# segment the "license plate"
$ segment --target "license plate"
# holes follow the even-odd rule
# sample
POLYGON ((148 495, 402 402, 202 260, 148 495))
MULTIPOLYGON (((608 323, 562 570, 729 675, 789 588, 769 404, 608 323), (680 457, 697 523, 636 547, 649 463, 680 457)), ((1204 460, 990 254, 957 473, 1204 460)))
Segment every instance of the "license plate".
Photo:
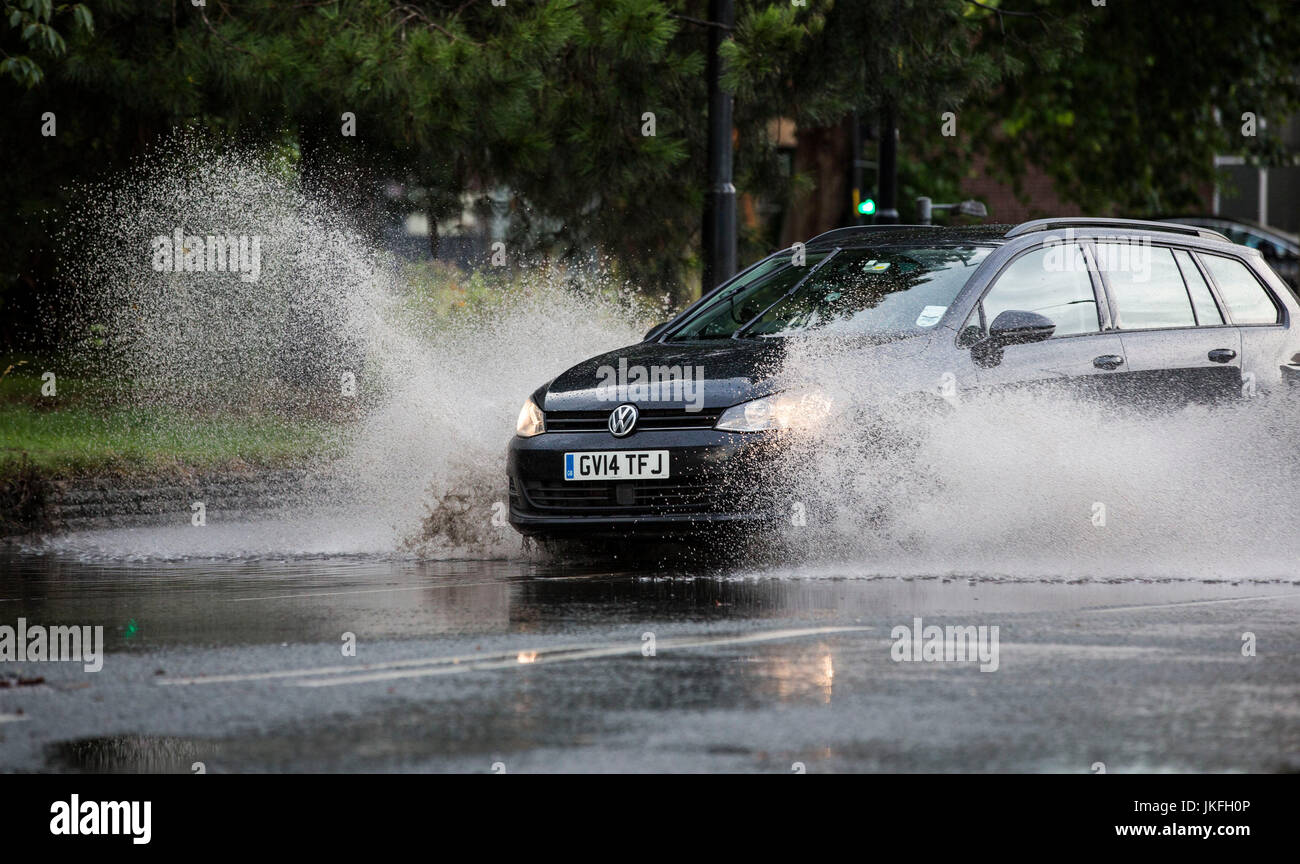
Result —
POLYGON ((566 453, 564 457, 565 471, 565 480, 628 480, 669 478, 669 450, 648 451, 599 451, 566 453))

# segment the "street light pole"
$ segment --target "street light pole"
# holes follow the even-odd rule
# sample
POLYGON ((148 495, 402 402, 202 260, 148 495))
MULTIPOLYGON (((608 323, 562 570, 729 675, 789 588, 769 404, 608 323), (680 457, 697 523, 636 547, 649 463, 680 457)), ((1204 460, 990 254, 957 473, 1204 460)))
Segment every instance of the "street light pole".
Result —
POLYGON ((714 26, 710 27, 707 74, 709 90, 708 135, 708 171, 709 189, 706 204, 703 237, 704 262, 702 288, 706 293, 735 274, 737 267, 737 233, 736 192, 733 182, 732 134, 732 94, 723 91, 721 84, 722 66, 719 51, 724 39, 729 38, 734 22, 734 0, 710 0, 710 19, 714 26))
POLYGON ((899 223, 897 189, 897 133, 894 107, 890 103, 881 113, 879 136, 879 199, 877 203, 876 223, 899 223))
POLYGON ((855 112, 850 115, 850 147, 851 153, 850 174, 850 199, 848 207, 850 224, 858 225, 862 224, 862 215, 858 209, 861 197, 864 161, 862 157, 862 133, 861 122, 858 114, 855 112))

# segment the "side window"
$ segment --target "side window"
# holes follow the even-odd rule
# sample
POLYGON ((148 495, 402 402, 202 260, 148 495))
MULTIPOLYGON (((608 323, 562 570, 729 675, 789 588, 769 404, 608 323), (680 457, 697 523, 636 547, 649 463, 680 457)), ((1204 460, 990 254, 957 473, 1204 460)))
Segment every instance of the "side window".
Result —
POLYGON ((1212 326, 1224 324, 1223 317, 1205 280, 1189 253, 1183 250, 1176 250, 1174 255, 1182 273, 1191 297, 1199 326, 1212 326))
POLYGON ((1201 254, 1201 259, 1206 265, 1214 280, 1220 295, 1237 324, 1271 324, 1279 321, 1279 311, 1265 289, 1246 266, 1239 261, 1215 255, 1201 254))
MULTIPOLYGON (((1097 304, 1086 262, 1079 246, 1075 244, 1058 244, 1034 250, 1022 255, 1004 270, 982 301, 985 327, 991 324, 1001 312, 1011 310, 1038 312, 1056 323, 1055 337, 1099 332, 1100 328, 1097 304)), ((961 334, 980 321, 976 313, 967 323, 961 334)))
POLYGON ((1097 244, 1098 264, 1105 272, 1116 305, 1118 327, 1129 330, 1193 327, 1196 322, 1188 292, 1170 249, 1142 244, 1103 242, 1097 244))

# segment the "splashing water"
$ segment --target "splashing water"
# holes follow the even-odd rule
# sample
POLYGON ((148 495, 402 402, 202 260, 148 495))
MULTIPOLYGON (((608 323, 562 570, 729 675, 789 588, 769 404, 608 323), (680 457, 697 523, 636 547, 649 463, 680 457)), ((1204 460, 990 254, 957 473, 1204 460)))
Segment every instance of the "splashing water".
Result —
MULTIPOLYGON (((522 546, 511 530, 493 524, 493 505, 505 501, 504 454, 518 406, 541 382, 589 356, 637 341, 646 319, 609 275, 528 268, 473 312, 431 317, 399 263, 359 236, 327 191, 305 190, 289 162, 177 133, 127 174, 83 191, 81 207, 63 229, 78 318, 107 343, 85 353, 127 400, 176 404, 206 412, 271 411, 323 424, 342 455, 321 462, 310 490, 276 514, 231 525, 213 517, 203 532, 181 527, 134 532, 91 532, 51 540, 53 548, 118 558, 379 554, 450 556, 515 555, 522 546), (259 271, 176 270, 155 268, 158 238, 174 238, 176 230, 205 244, 179 253, 207 266, 208 236, 259 238, 259 271), (340 394, 343 374, 355 376, 356 396, 340 394)), ((1159 417, 1120 412, 1068 398, 1013 391, 947 405, 940 400, 880 401, 894 386, 887 367, 863 361, 830 338, 792 340, 781 373, 789 385, 830 394, 838 410, 803 435, 762 483, 769 497, 812 504, 806 526, 787 526, 778 549, 785 563, 765 575, 812 577, 980 574, 982 578, 1137 578, 1293 579, 1300 550, 1296 399, 1259 399, 1230 408, 1191 407, 1159 417)))
POLYGON ((512 529, 499 527, 501 508, 506 504, 505 453, 522 400, 549 378, 593 354, 637 341, 639 331, 622 309, 570 295, 554 288, 541 275, 530 292, 488 315, 448 328, 431 344, 412 339, 402 352, 406 368, 396 373, 388 398, 368 415, 342 467, 346 474, 355 478, 367 512, 401 523, 411 517, 411 501, 422 501, 420 530, 400 530, 406 548, 426 553, 507 553, 520 547, 512 529), (497 506, 498 524, 491 522, 497 506))
POLYGON ((826 394, 841 408, 798 438, 779 480, 783 496, 824 504, 804 527, 786 529, 785 542, 806 565, 793 571, 800 575, 968 575, 1017 579, 1128 579, 1173 578, 1295 580, 1300 553, 1300 533, 1293 522, 1300 509, 1300 458, 1296 444, 1300 410, 1293 395, 1283 392, 1226 406, 1191 405, 1170 412, 1147 412, 1032 390, 1002 391, 946 401, 929 392, 900 400, 881 399, 891 388, 889 370, 830 340, 812 339, 792 343, 782 371, 789 385, 826 394))
MULTIPOLYGON (((541 264, 489 283, 463 311, 433 314, 427 301, 441 286, 414 282, 402 263, 361 238, 328 193, 306 190, 289 162, 179 131, 124 175, 79 192, 80 206, 61 231, 68 249, 63 275, 75 288, 76 321, 102 339, 86 341, 81 357, 113 389, 112 398, 140 405, 168 404, 195 412, 196 434, 205 414, 254 411, 322 428, 340 456, 319 461, 309 488, 291 505, 250 523, 226 524, 214 513, 202 532, 183 527, 87 533, 52 540, 53 547, 85 554, 133 558, 233 557, 326 554, 511 555, 522 547, 513 530, 493 523, 494 504, 506 501, 504 454, 520 404, 542 382, 592 354, 638 340, 638 300, 598 268, 576 273, 541 264), (212 251, 230 236, 249 259, 222 268, 212 251)), ((473 281, 461 274, 444 272, 445 281, 473 281)))

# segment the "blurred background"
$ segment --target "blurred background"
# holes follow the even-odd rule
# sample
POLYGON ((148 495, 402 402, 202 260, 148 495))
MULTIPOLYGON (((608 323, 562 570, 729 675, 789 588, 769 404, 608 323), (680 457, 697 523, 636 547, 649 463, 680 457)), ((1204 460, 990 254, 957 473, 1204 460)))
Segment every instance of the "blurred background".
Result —
MULTIPOLYGON (((9 352, 48 349, 84 320, 57 315, 72 237, 57 230, 89 182, 155 157, 177 126, 258 148, 330 197, 358 232, 400 261, 486 267, 495 242, 506 243, 512 265, 522 260, 597 261, 645 292, 678 304, 768 252, 842 224, 921 219, 916 202, 981 201, 991 222, 1016 222, 1039 215, 1220 216, 1234 239, 1264 248, 1283 268, 1300 252, 1287 234, 1299 230, 1300 8, 1289 0, 616 0, 450 0, 446 2, 198 0, 119 0, 55 5, 51 0, 5 0, 0 75, 6 118, 0 133, 6 169, 0 177, 0 347, 9 352)), ((974 218, 936 208, 934 221, 974 218)))

